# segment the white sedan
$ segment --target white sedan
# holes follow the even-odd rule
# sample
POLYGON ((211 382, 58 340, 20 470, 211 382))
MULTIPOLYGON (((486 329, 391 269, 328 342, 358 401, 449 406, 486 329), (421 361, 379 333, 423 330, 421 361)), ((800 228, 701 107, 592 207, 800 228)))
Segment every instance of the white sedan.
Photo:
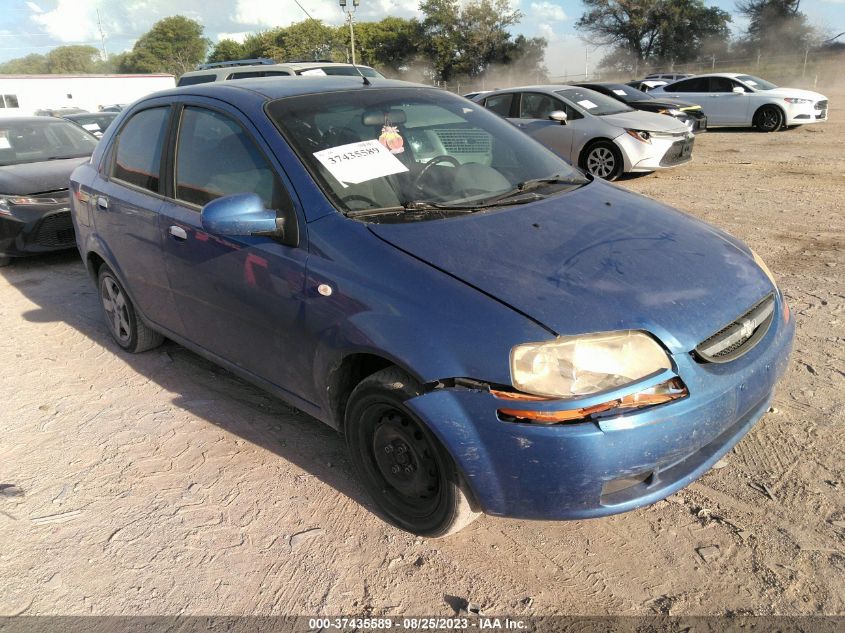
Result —
POLYGON ((656 88, 650 93, 654 96, 664 95, 689 100, 701 105, 708 120, 708 127, 727 126, 753 126, 762 131, 771 132, 786 127, 826 120, 828 115, 828 100, 824 95, 814 92, 790 88, 783 88, 755 76, 737 73, 716 73, 696 76, 656 88))
POLYGON ((679 165, 691 160, 694 138, 685 124, 670 116, 636 110, 619 101, 587 88, 565 85, 545 85, 513 88, 478 95, 473 99, 503 117, 571 163, 601 179, 614 180, 626 172, 650 172, 679 165))

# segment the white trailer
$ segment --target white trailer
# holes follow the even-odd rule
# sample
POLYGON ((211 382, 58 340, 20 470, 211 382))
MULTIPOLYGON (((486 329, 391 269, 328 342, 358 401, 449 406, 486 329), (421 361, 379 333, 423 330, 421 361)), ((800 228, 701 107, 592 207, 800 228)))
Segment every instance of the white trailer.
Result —
POLYGON ((96 112, 104 106, 115 104, 127 104, 151 93, 175 87, 175 77, 169 74, 120 75, 0 75, 0 116, 31 116, 40 110, 56 110, 64 108, 77 108, 90 112, 96 112))

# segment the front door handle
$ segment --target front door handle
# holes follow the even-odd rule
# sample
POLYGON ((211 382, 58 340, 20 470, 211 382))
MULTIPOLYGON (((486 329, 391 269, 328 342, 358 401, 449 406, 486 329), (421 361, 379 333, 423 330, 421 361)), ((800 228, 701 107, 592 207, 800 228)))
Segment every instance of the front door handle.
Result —
POLYGON ((97 199, 97 207, 102 210, 104 211, 108 210, 108 199, 102 196, 98 196, 97 199))
POLYGON ((169 226, 169 231, 170 235, 174 237, 176 240, 183 241, 187 239, 187 234, 185 230, 181 227, 175 225, 169 226))

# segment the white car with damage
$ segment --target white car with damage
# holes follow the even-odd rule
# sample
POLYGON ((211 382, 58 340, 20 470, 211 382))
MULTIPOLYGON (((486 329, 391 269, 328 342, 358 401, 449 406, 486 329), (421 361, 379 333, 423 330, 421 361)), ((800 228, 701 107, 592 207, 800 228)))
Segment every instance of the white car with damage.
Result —
POLYGON ((694 137, 685 124, 664 115, 636 110, 616 100, 590 89, 567 85, 537 85, 499 90, 475 97, 476 101, 503 117, 574 165, 599 178, 614 180, 626 172, 649 172, 679 165, 691 161, 694 137))

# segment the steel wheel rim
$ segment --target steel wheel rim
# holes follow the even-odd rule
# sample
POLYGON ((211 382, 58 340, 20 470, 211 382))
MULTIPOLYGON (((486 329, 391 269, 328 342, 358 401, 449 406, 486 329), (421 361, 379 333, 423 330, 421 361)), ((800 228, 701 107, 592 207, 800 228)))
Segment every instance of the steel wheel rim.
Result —
POLYGON ((101 283, 101 301, 106 317, 106 322, 113 336, 122 344, 128 344, 131 337, 131 329, 127 302, 116 280, 109 276, 104 276, 101 283))
POLYGON ((587 168, 590 173, 601 178, 606 178, 613 173, 616 165, 616 160, 612 151, 604 147, 597 147, 590 151, 587 160, 587 168))

